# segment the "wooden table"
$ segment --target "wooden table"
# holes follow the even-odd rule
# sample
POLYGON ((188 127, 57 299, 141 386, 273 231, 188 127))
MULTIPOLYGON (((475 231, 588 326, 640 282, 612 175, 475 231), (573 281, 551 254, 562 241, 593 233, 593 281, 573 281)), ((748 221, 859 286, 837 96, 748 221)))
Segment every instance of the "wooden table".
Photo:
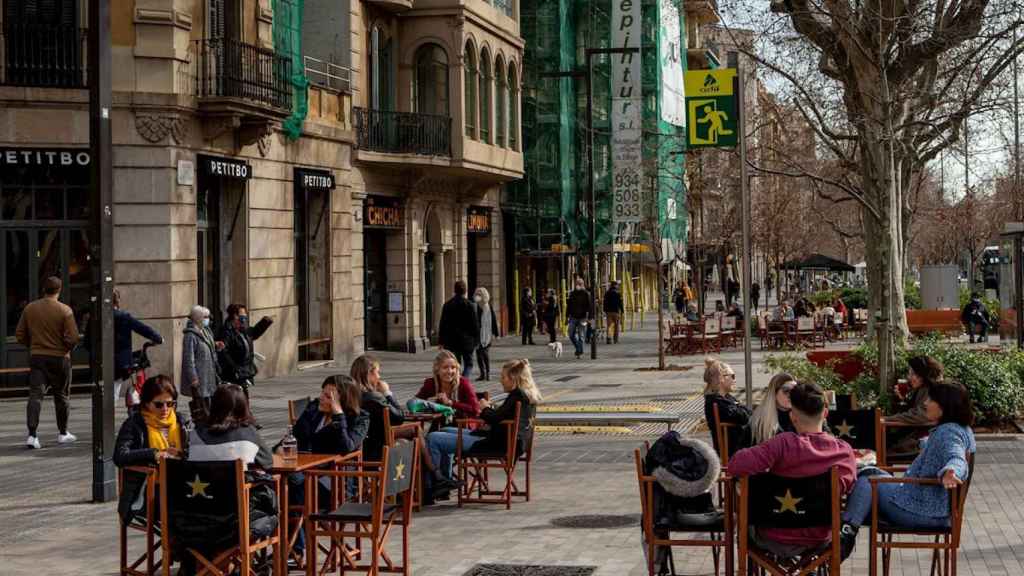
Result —
MULTIPOLYGON (((273 454, 273 466, 267 471, 272 474, 281 475, 282 479, 279 497, 279 526, 280 534, 278 556, 279 561, 277 573, 283 575, 288 573, 288 558, 291 553, 294 535, 289 533, 289 497, 288 476, 294 473, 326 466, 336 467, 343 462, 351 462, 361 460, 361 450, 344 455, 336 454, 325 454, 299 453, 294 462, 288 462, 278 453, 273 454)), ((303 509, 300 519, 300 527, 305 520, 310 511, 303 509)))

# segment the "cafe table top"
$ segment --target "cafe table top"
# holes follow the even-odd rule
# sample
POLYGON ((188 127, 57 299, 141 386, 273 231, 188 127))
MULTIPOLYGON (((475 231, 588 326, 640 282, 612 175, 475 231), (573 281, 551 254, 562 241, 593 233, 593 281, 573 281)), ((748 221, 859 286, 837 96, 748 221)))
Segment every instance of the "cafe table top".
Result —
POLYGON ((273 465, 269 471, 272 473, 283 473, 300 472, 308 469, 346 460, 351 460, 359 452, 348 454, 319 454, 300 452, 297 456, 295 463, 286 463, 282 455, 278 453, 273 453, 273 465))

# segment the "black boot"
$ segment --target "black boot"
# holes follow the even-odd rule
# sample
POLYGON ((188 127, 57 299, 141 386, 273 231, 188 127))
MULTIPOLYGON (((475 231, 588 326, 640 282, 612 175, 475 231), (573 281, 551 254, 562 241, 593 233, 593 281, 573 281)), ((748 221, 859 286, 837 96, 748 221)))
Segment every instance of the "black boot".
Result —
POLYGON ((840 551, 841 561, 845 561, 852 553, 856 544, 856 541, 859 527, 844 523, 841 528, 840 535, 840 551))

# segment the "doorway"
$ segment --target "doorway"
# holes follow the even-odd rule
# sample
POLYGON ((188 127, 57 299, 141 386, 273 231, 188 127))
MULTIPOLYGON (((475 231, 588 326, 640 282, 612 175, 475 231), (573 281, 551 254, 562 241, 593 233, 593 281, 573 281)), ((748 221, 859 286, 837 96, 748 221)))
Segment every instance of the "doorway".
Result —
POLYGON ((299 310, 299 362, 332 359, 332 338, 329 261, 330 235, 329 224, 330 200, 330 189, 301 187, 297 178, 295 187, 294 226, 295 252, 295 292, 299 310))
POLYGON ((385 350, 387 346, 387 253, 386 249, 387 235, 385 231, 377 230, 364 230, 364 255, 365 316, 364 325, 366 348, 372 350, 385 350))
POLYGON ((468 293, 471 298, 478 286, 478 236, 470 233, 467 237, 467 276, 468 293))
POLYGON ((211 313, 211 323, 216 333, 222 325, 224 310, 230 303, 246 303, 246 232, 247 228, 246 207, 246 187, 245 180, 214 176, 203 176, 199 181, 196 204, 197 216, 197 290, 198 304, 209 309, 211 313))

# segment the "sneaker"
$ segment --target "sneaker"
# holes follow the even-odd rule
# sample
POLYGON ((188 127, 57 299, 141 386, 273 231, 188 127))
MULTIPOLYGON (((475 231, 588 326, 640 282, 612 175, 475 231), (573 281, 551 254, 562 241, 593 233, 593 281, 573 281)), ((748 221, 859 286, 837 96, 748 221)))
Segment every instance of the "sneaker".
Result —
POLYGON ((28 436, 28 437, 25 443, 26 447, 30 449, 41 449, 41 445, 38 439, 38 437, 34 436, 28 436))
POLYGON ((840 533, 840 553, 841 561, 845 561, 852 553, 856 544, 857 535, 858 533, 858 527, 847 524, 843 524, 840 533))
POLYGON ((66 444, 76 442, 78 438, 69 432, 67 432, 62 434, 58 434, 57 439, 57 444, 66 444))

